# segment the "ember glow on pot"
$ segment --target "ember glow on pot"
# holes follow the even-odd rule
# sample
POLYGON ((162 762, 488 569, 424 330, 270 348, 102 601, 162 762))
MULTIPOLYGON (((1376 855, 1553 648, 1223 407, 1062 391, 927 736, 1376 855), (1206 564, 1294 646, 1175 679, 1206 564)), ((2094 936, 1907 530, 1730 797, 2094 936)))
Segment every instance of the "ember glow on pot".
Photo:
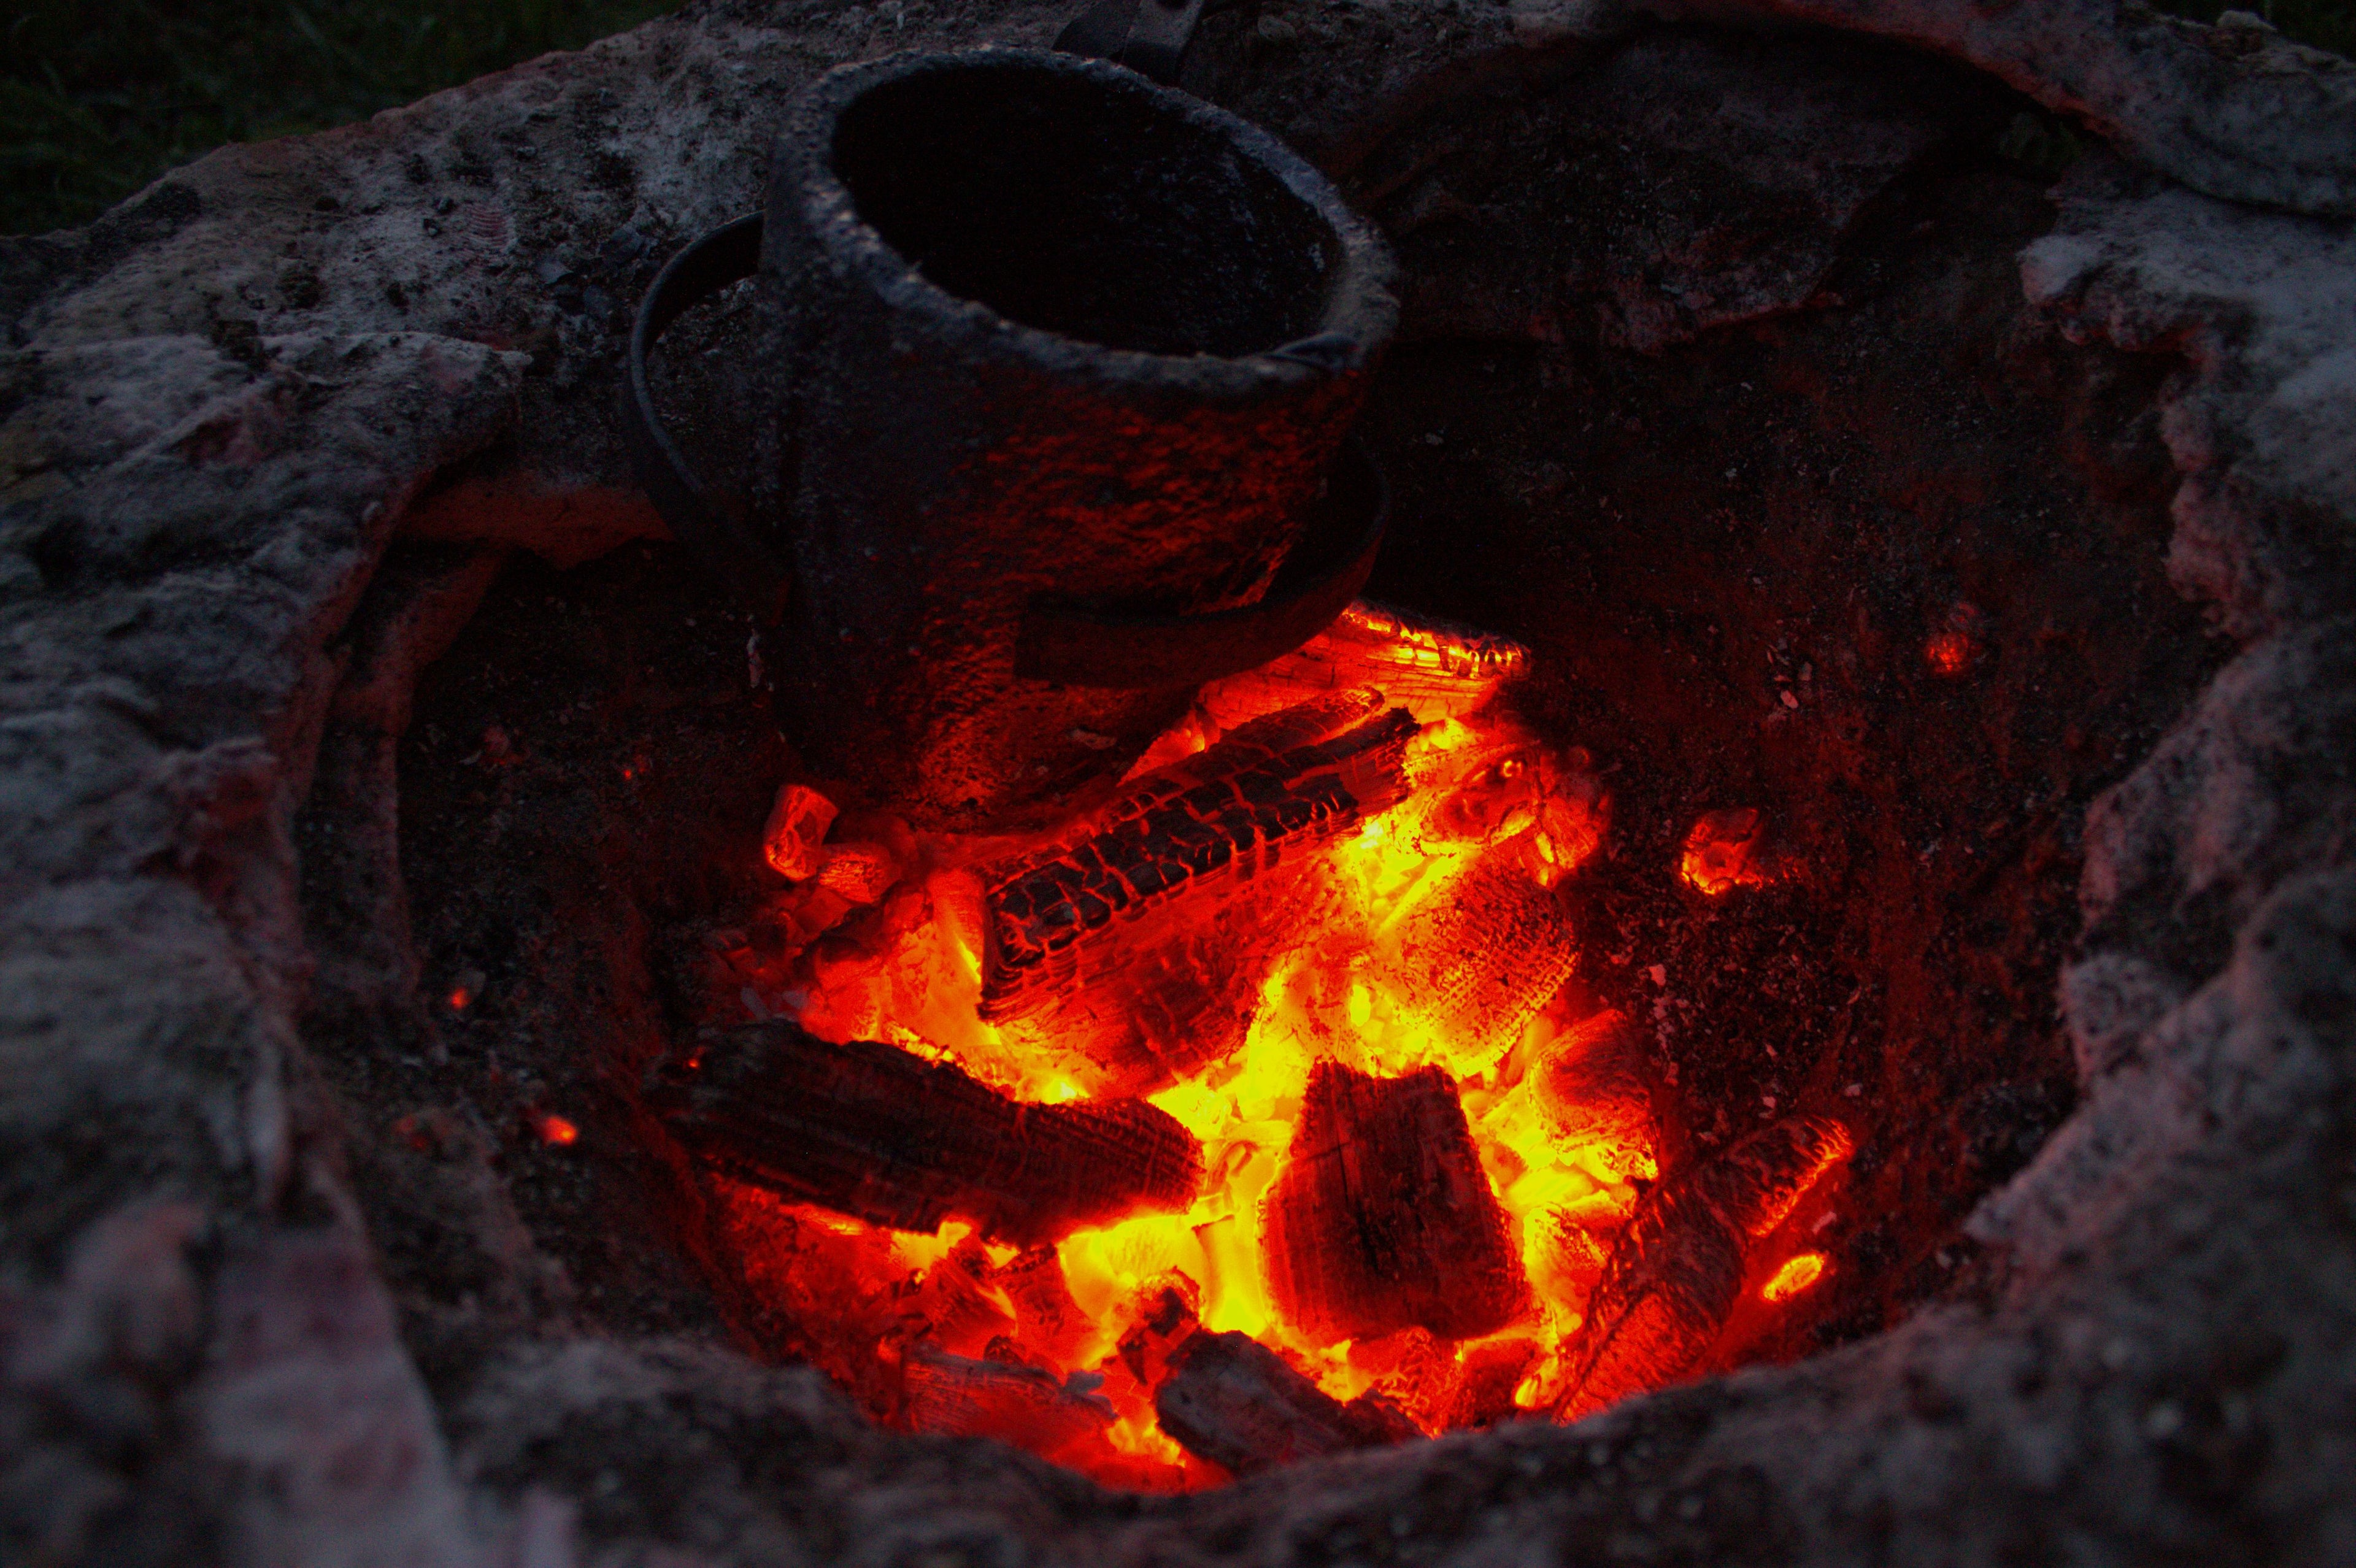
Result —
MULTIPOLYGON (((1526 1416, 1572 1417, 1688 1374, 1734 1312, 1763 1239, 1837 1179, 1851 1137, 1829 1117, 1790 1115, 1661 1180, 1663 1141, 1633 1019, 1580 1000, 1581 944, 1560 885, 1609 845, 1612 801, 1586 753, 1541 745, 1511 707, 1527 654, 1512 643, 1360 604, 1296 654, 1211 686, 1138 761, 1108 802, 1050 831, 995 837, 913 832, 887 812, 844 810, 802 784, 781 790, 763 852, 780 882, 761 924, 712 962, 710 1027, 660 1073, 656 1103, 706 1170, 749 1285, 798 1328, 808 1355, 884 1420, 905 1430, 997 1436, 1120 1487, 1185 1489, 1300 1457, 1526 1416)), ((1719 897, 1763 881, 1757 812, 1708 816, 1683 849, 1687 879, 1719 897)), ((1795 1257, 1760 1293, 1780 1303, 1815 1281, 1795 1257)))

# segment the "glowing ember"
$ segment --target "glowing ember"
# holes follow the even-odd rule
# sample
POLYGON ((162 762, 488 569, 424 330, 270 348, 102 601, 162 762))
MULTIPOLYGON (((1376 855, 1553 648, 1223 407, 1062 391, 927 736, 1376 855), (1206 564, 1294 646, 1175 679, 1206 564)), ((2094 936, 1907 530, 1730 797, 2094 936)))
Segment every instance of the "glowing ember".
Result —
POLYGON ((1772 1304, 1780 1304, 1807 1290, 1816 1284, 1826 1272, 1828 1261, 1826 1254, 1811 1252, 1798 1254, 1785 1261, 1762 1286, 1761 1293, 1763 1299, 1772 1304))
POLYGON ((1975 604, 1959 600, 1947 610, 1943 625, 1927 638, 1924 645, 1924 661, 1937 676, 1952 679, 1964 674, 1980 655, 1987 617, 1975 604))
POLYGON ((1968 667, 1974 650, 1972 640, 1966 632, 1951 629, 1933 634, 1925 643, 1925 658, 1931 668, 1943 677, 1952 677, 1960 675, 1968 667))
MULTIPOLYGON (((1299 1456, 1547 1412, 1569 1415, 1683 1373, 1733 1306, 1747 1249, 1849 1147, 1838 1123, 1790 1117, 1662 1183, 1643 1035, 1628 1017, 1578 1001, 1579 937, 1559 884, 1603 848, 1610 805, 1589 757, 1543 745, 1496 699, 1528 655, 1506 641, 1359 604, 1300 652, 1206 689, 1104 804, 1055 832, 1021 839, 919 836, 879 813, 843 815, 806 785, 781 790, 763 846, 769 865, 789 881, 756 929, 714 936, 711 996, 742 1001, 666 1079, 662 1114, 711 1174, 720 1225, 766 1305, 798 1328, 809 1355, 882 1418, 906 1430, 998 1435, 1120 1487, 1182 1489, 1299 1456), (1663 1339, 1661 1303, 1684 1314, 1663 1339)), ((1772 880, 1756 811, 1708 814, 1686 846, 1686 880, 1709 892, 1772 880)))
POLYGON ((534 1119, 535 1131, 543 1143, 555 1147, 569 1147, 577 1141, 579 1135, 577 1125, 565 1117, 551 1113, 542 1113, 534 1119))
POLYGON ((1762 815, 1752 807, 1707 812, 1697 820, 1688 834, 1682 851, 1679 870, 1683 881, 1709 896, 1719 897, 1738 887, 1759 888, 1775 880, 1772 859, 1763 848, 1762 815))

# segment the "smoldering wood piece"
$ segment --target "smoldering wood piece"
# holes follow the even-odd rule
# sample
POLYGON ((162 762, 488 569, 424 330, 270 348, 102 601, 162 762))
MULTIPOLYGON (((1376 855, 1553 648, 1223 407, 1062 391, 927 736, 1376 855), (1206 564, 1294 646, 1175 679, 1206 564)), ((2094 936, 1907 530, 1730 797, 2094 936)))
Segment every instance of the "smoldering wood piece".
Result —
POLYGON ((1484 854, 1444 885, 1419 900, 1400 925, 1396 986, 1411 1013, 1461 1053, 1479 1052, 1485 1061, 1503 1054, 1570 975, 1577 960, 1573 933, 1562 903, 1554 891, 1538 884, 1512 855, 1484 854))
POLYGON ((1529 1294, 1508 1221, 1489 1188, 1452 1083, 1432 1066, 1394 1079, 1376 1079, 1329 1060, 1312 1069, 1285 1165, 1263 1201, 1263 1264, 1272 1297, 1291 1322, 1306 1333, 1334 1339, 1371 1338, 1419 1325, 1445 1339, 1472 1338, 1501 1328, 1525 1310, 1529 1294))
POLYGON ((1200 1288, 1182 1271, 1173 1270, 1147 1284, 1135 1299, 1133 1316, 1116 1345, 1119 1358, 1140 1388, 1154 1389, 1167 1377, 1171 1355, 1199 1331, 1200 1288))
POLYGON ((1353 1367, 1373 1378, 1373 1386, 1428 1431, 1440 1431, 1459 1377, 1457 1347, 1419 1326, 1374 1340, 1361 1340, 1350 1345, 1349 1359, 1353 1367))
POLYGON ((1162 1431, 1189 1451, 1241 1477, 1305 1459, 1401 1442, 1422 1435, 1411 1420, 1386 1402, 1365 1396, 1344 1404, 1325 1393, 1275 1352, 1241 1332, 1196 1333, 1170 1357, 1170 1374, 1155 1394, 1155 1411, 1162 1431))
POLYGON ((920 1343, 908 1349, 903 1365, 903 1399, 899 1424, 909 1432, 943 1435, 990 1436, 1048 1455, 1100 1432, 1117 1417, 1112 1404, 1093 1390, 1100 1380, 1086 1372, 1065 1378, 1044 1369, 1018 1361, 968 1359, 920 1343))
POLYGON ((1531 1339, 1511 1339, 1485 1342, 1466 1348, 1451 1400, 1440 1426, 1450 1431, 1485 1427, 1522 1414, 1513 1399, 1516 1389, 1538 1354, 1538 1346, 1531 1339))
POLYGON ((1297 920, 1306 871, 1320 848, 1398 799, 1406 787, 1401 758, 1417 725, 1402 709, 1386 709, 1373 692, 1328 697, 1247 726, 1214 747, 1151 775, 1079 828, 1034 852, 983 869, 986 949, 982 1017, 1018 1030, 1033 1030, 1098 1064, 1097 1083, 1105 1092, 1146 1093, 1227 1054, 1243 1042, 1275 932, 1297 920))
POLYGON ((933 1346, 953 1354, 969 1354, 983 1349, 991 1340, 1018 1326, 1000 1296, 985 1247, 978 1236, 969 1235, 926 1271, 921 1285, 905 1297, 902 1311, 921 1321, 923 1338, 933 1346))
POLYGON ((947 1218, 966 1220, 990 1239, 1027 1246, 1141 1211, 1181 1211, 1194 1200, 1203 1177, 1201 1146, 1173 1116, 1138 1100, 1031 1104, 1006 1098, 948 1063, 930 1062, 888 1045, 866 1041, 830 1045, 786 1020, 706 1033, 692 1064, 674 1062, 659 1072, 648 1095, 681 1142, 703 1163, 742 1180, 888 1228, 931 1233, 947 1218))
POLYGON ((1071 1364, 1096 1328, 1072 1296, 1057 1249, 1046 1244, 1025 1249, 992 1274, 991 1282, 1005 1292, 1016 1309, 1019 1336, 1024 1346, 1059 1365, 1071 1364))
POLYGON ((1656 1173, 1655 1153, 1659 1139, 1643 1033, 1626 1016, 1614 1010, 1589 1019, 1554 1041, 1532 1070, 1533 1091, 1554 1136, 1563 1142, 1597 1149, 1602 1162, 1622 1176, 1651 1179, 1656 1173))
POLYGON ((1785 1118, 1736 1144, 1697 1172, 1718 1210, 1732 1226, 1751 1237, 1762 1237, 1778 1227, 1826 1168, 1851 1153, 1852 1142, 1845 1125, 1832 1117, 1809 1115, 1785 1118))
POLYGON ((1485 706, 1503 686, 1527 671, 1531 654, 1522 644, 1464 625, 1361 600, 1355 602, 1323 632, 1296 651, 1259 667, 1205 688, 1197 701, 1215 722, 1230 729, 1263 714, 1333 691, 1355 688, 1376 688, 1423 722, 1469 714, 1485 706))
POLYGON ((1670 1382, 1690 1369, 1722 1328, 1735 1304, 1744 1276, 1746 1241, 1773 1229, 1827 1168, 1850 1150, 1847 1129, 1828 1117, 1787 1117, 1657 1187, 1639 1203, 1611 1254, 1570 1352, 1572 1372, 1557 1415, 1573 1420, 1631 1394, 1670 1382))
POLYGON ((988 868, 982 874, 991 923, 981 1010, 991 1020, 1022 1016, 1072 986, 1084 986, 1119 959, 1122 940, 1114 932, 1182 901, 1197 917, 1207 917, 1220 896, 1302 855, 1396 801, 1405 787, 1399 759, 1417 725, 1403 709, 1384 710, 1379 693, 1352 692, 1303 704, 1243 727, 1197 755, 1158 771, 1089 819, 1085 828, 1035 852, 988 868))

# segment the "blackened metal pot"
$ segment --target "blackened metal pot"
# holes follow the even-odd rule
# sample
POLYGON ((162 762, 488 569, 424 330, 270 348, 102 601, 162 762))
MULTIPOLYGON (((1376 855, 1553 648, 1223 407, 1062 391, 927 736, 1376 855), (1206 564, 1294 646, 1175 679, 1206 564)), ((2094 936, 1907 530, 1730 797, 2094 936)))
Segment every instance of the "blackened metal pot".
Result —
POLYGON ((1033 51, 894 56, 830 72, 795 101, 776 147, 765 213, 680 257, 648 298, 634 348, 633 393, 649 486, 678 529, 771 624, 780 718, 812 773, 849 798, 897 806, 921 827, 1012 828, 1058 816, 1117 777, 1205 680, 1265 661, 1314 635, 1362 583, 1380 531, 1381 489, 1361 453, 1336 459, 1397 315, 1388 251, 1323 177, 1267 134, 1226 112, 1107 63, 1033 51), (757 230, 766 354, 751 516, 731 519, 704 506, 644 407, 644 350, 695 293, 744 271, 757 230))

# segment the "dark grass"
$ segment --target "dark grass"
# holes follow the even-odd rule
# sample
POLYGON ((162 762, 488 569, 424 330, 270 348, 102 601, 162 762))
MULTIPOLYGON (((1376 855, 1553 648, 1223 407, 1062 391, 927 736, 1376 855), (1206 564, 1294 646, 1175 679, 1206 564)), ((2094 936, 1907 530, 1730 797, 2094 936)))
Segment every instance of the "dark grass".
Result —
POLYGON ((577 48, 675 7, 678 0, 18 0, 0 27, 0 233, 28 233, 84 222, 166 171, 225 143, 256 141, 346 123, 552 49, 577 48))
MULTIPOLYGON (((0 27, 0 233, 35 232, 84 222, 163 173, 227 142, 256 141, 346 123, 552 49, 577 48, 672 8, 678 0, 19 0, 0 27)), ((2356 0, 2255 0, 2255 8, 2289 37, 2356 58, 2356 0)), ((2228 7, 2229 0, 2160 0, 2161 9, 2206 23, 2228 7)))

